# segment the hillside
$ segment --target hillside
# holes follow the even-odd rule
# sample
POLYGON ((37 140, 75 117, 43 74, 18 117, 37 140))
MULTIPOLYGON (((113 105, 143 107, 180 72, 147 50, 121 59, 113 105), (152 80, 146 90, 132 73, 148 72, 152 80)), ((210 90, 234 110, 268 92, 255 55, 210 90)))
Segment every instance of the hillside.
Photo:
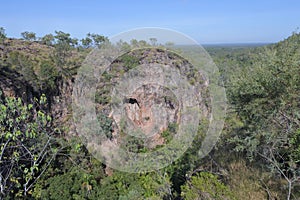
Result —
MULTIPOLYGON (((111 74, 105 74, 100 78, 95 97, 98 118, 109 141, 125 147, 127 151, 143 153, 154 151, 169 143, 176 134, 182 103, 167 89, 151 84, 138 88, 133 95, 127 96, 123 100, 126 115, 131 123, 126 127, 139 127, 150 136, 155 129, 156 136, 148 141, 123 134, 119 115, 113 112, 109 93, 119 80, 123 74, 141 64, 154 63, 163 63, 180 70, 194 87, 197 94, 201 93, 201 105, 202 121, 192 145, 181 158, 165 168, 151 172, 130 174, 112 169, 93 157, 78 136, 74 126, 72 110, 72 93, 77 71, 92 48, 99 47, 106 40, 104 36, 90 34, 80 43, 65 32, 56 32, 51 41, 4 38, 0 40, 0 136, 0 199, 161 199, 300 199, 300 42, 300 34, 296 33, 279 43, 260 47, 239 48, 235 47, 207 48, 214 61, 218 65, 226 90, 229 106, 225 126, 218 144, 209 155, 202 159, 198 158, 198 149, 205 135, 211 107, 208 95, 207 78, 203 74, 193 71, 193 66, 174 53, 163 51, 158 48, 147 48, 140 50, 131 51, 114 61, 108 70, 111 74), (152 130, 153 120, 160 121, 162 125, 152 130), (158 111, 154 113, 150 108, 158 104, 158 111), (94 42, 86 44, 87 38, 94 42)), ((106 145, 107 153, 112 150, 106 145)), ((150 76, 151 68, 147 72, 150 76)))

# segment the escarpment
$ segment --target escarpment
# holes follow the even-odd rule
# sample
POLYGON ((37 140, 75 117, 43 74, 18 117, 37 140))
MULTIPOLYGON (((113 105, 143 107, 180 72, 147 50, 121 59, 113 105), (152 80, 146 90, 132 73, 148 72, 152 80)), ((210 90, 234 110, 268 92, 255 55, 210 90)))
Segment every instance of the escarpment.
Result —
POLYGON ((166 144, 175 136, 179 125, 183 119, 181 119, 184 101, 189 97, 183 98, 180 93, 176 94, 173 90, 179 91, 179 89, 172 88, 175 83, 183 80, 175 80, 183 77, 187 84, 191 86, 192 95, 196 96, 202 120, 207 120, 210 112, 210 100, 208 97, 208 81, 201 71, 195 71, 194 67, 185 59, 179 56, 175 53, 157 48, 147 48, 130 51, 113 61, 100 78, 97 87, 95 97, 97 114, 102 120, 100 125, 104 124, 103 120, 110 123, 112 128, 106 128, 104 131, 110 141, 120 145, 127 140, 126 135, 131 135, 139 139, 137 148, 151 150, 166 144), (118 93, 118 97, 111 94, 118 93), (129 59, 135 62, 128 62, 129 59))

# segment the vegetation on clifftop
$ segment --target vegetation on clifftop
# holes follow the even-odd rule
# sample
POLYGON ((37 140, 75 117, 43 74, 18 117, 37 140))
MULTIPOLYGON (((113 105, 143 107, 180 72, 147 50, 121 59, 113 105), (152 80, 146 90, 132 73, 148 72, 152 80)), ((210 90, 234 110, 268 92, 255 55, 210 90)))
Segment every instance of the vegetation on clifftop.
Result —
MULTIPOLYGON (((204 159, 199 159, 196 153, 201 143, 203 130, 199 129, 199 135, 185 154, 171 165, 163 169, 149 173, 131 174, 113 170, 101 163, 92 156, 77 137, 72 126, 72 111, 70 106, 73 82, 76 71, 92 48, 99 47, 107 38, 101 35, 88 33, 84 39, 72 38, 70 34, 60 31, 39 38, 33 32, 22 32, 23 39, 7 38, 4 28, 0 28, 0 177, 0 199, 169 199, 300 199, 300 46, 300 33, 294 33, 288 38, 276 44, 260 47, 235 48, 206 47, 219 68, 226 88, 229 107, 224 129, 216 147, 204 159)), ((138 60, 127 53, 121 58, 128 68, 137 66, 138 60)), ((104 104, 108 101, 104 93, 96 96, 96 100, 104 104)), ((125 49, 129 45, 137 46, 145 41, 134 41, 122 45, 125 49)), ((112 123, 105 118, 103 122, 108 130, 112 123)), ((164 136, 168 140, 172 137, 166 132, 164 136)), ((154 38, 150 41, 156 45, 154 38)))

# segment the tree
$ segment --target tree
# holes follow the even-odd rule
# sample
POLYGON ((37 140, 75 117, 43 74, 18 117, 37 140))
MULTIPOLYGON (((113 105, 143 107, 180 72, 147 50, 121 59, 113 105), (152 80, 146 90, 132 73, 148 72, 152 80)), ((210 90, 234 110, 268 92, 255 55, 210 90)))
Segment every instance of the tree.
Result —
POLYGON ((112 176, 109 176, 103 179, 102 182, 101 194, 100 199, 164 199, 170 195, 170 187, 171 185, 167 174, 162 174, 160 171, 143 174, 135 174, 120 172, 115 171, 112 176))
POLYGON ((207 200, 213 199, 217 200, 230 199, 235 199, 235 198, 229 188, 224 185, 218 178, 217 176, 207 172, 199 172, 201 173, 197 173, 191 177, 187 177, 188 179, 185 184, 185 185, 182 186, 182 191, 181 196, 188 200, 200 199, 207 200))
POLYGON ((138 41, 136 39, 132 39, 130 42, 130 45, 134 47, 134 48, 137 47, 138 47, 138 41))
POLYGON ((108 40, 106 37, 98 34, 92 33, 93 34, 89 33, 88 32, 87 37, 92 39, 94 43, 95 46, 100 47, 104 42, 108 40))
POLYGON ((23 32, 21 34, 24 39, 28 41, 35 41, 36 39, 36 34, 34 32, 30 32, 27 31, 23 32))
POLYGON ((150 46, 145 40, 139 40, 139 41, 135 39, 133 39, 130 41, 130 45, 134 48, 136 48, 150 46))
POLYGON ((6 38, 5 29, 2 27, 0 27, 0 43, 2 43, 6 38))
POLYGON ((57 43, 64 43, 70 45, 71 45, 72 41, 72 40, 69 33, 66 33, 62 31, 55 31, 55 35, 56 34, 54 37, 57 41, 57 43))
POLYGON ((129 44, 126 42, 122 40, 119 40, 117 43, 117 45, 122 51, 127 52, 131 50, 130 44, 129 44))
POLYGON ((56 34, 54 37, 56 41, 55 45, 58 46, 64 46, 64 48, 69 49, 72 47, 75 47, 78 43, 78 39, 74 38, 71 38, 69 33, 66 33, 62 31, 55 31, 55 35, 56 34))
POLYGON ((168 47, 173 47, 175 45, 174 42, 169 41, 164 44, 168 47))
POLYGON ((55 31, 56 35, 54 37, 56 41, 55 42, 55 46, 54 44, 55 49, 54 53, 52 57, 54 63, 55 63, 58 73, 63 77, 67 77, 69 76, 68 65, 68 60, 69 60, 71 56, 71 52, 74 47, 77 43, 78 41, 75 39, 71 38, 69 33, 67 33, 60 31, 55 31))
POLYGON ((300 129, 300 102, 299 104, 300 88, 299 48, 300 34, 294 34, 288 39, 276 45, 266 48, 264 53, 260 54, 257 59, 250 68, 246 68, 238 72, 235 77, 231 82, 228 92, 231 102, 244 124, 238 135, 229 140, 236 144, 236 151, 245 151, 251 159, 264 159, 273 172, 286 180, 287 184, 287 199, 291 198, 293 186, 300 181, 300 172, 299 147, 300 143, 298 134, 300 129))
POLYGON ((157 38, 151 38, 149 39, 152 46, 156 46, 157 44, 157 38))
POLYGON ((54 67, 52 62, 45 60, 43 60, 40 65, 40 69, 38 75, 40 90, 43 91, 47 92, 49 95, 49 92, 55 90, 56 86, 55 83, 56 85, 57 72, 55 67, 54 67))
POLYGON ((41 38, 42 43, 46 45, 53 45, 54 41, 54 36, 51 34, 47 34, 41 38))
POLYGON ((55 142, 52 137, 54 133, 53 129, 51 129, 51 117, 42 110, 46 103, 46 99, 43 95, 39 100, 35 99, 35 104, 24 105, 20 98, 8 97, 0 100, 0 161, 1 165, 0 172, 0 197, 10 197, 15 198, 25 196, 27 196, 33 188, 35 183, 43 174, 56 155, 55 142))
POLYGON ((93 41, 90 37, 86 37, 86 38, 81 39, 81 43, 84 48, 88 48, 92 46, 93 41))

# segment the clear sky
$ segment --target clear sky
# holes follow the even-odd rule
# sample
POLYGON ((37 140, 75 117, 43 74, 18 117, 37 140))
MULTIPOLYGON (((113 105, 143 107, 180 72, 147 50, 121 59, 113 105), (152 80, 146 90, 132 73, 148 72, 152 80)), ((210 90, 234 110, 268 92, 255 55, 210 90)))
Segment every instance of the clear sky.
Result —
POLYGON ((198 42, 202 44, 213 43, 226 43, 277 42, 289 36, 300 27, 300 0, 198 0, 112 0, 18 0, 8 0, 0 2, 0 27, 5 27, 8 37, 20 37, 20 33, 24 31, 33 31, 39 36, 59 30, 70 33, 74 37, 81 38, 85 36, 88 32, 101 34, 109 37, 123 31, 141 27, 157 27, 173 29, 183 33, 193 38, 198 42))

